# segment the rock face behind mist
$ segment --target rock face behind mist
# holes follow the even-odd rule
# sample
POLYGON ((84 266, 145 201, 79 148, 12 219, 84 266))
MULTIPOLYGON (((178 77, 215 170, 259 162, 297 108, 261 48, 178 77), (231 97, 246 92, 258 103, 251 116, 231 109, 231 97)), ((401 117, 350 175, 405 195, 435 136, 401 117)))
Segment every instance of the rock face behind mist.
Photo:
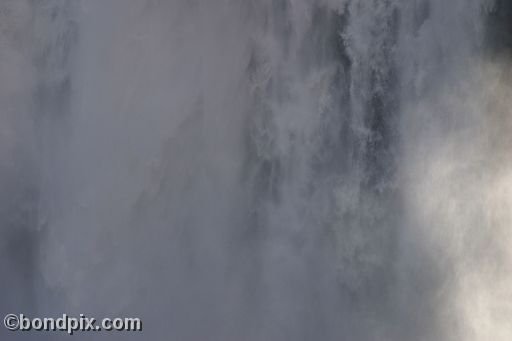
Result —
POLYGON ((493 51, 499 53, 505 52, 508 53, 512 53, 512 1, 508 0, 496 0, 496 3, 489 10, 487 20, 487 42, 493 51))

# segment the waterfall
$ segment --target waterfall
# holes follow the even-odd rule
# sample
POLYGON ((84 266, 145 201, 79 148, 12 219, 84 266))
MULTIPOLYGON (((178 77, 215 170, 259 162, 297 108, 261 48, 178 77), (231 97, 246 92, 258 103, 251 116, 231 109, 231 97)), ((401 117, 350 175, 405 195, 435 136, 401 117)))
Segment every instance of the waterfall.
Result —
MULTIPOLYGON (((4 0, 0 5, 0 198, 0 265, 5 279, 1 304, 5 314, 18 311, 42 317, 84 313, 90 316, 138 316, 144 321, 142 333, 93 333, 94 337, 116 340, 335 340, 366 341, 438 340, 499 341, 512 338, 512 108, 512 89, 510 24, 512 9, 504 0, 46 0, 4 0)), ((74 337, 91 339, 89 332, 74 337)), ((33 334, 6 334, 23 338, 33 334)), ((51 340, 63 335, 45 334, 51 340)))

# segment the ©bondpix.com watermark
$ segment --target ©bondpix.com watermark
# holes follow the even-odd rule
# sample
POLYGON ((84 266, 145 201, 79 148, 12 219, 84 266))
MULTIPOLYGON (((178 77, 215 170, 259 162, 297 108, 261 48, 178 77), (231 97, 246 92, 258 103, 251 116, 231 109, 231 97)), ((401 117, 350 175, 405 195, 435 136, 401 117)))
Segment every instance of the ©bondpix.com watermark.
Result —
POLYGON ((142 322, 140 318, 104 318, 99 322, 94 318, 87 317, 83 314, 80 314, 79 317, 74 317, 64 314, 57 318, 41 318, 37 317, 33 318, 27 316, 23 314, 7 314, 4 319, 4 327, 11 331, 21 331, 25 332, 32 331, 58 331, 65 332, 71 335, 76 332, 120 331, 142 331, 142 322))

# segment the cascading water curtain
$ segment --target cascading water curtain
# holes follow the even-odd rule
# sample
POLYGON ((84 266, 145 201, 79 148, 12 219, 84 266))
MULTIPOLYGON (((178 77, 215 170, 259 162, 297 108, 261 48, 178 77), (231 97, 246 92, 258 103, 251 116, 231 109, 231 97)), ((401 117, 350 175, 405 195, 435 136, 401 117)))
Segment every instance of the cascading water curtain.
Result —
MULTIPOLYGON (((33 318, 86 315, 90 317, 139 317, 143 322, 142 332, 77 332, 72 337, 85 340, 268 341, 410 341, 512 341, 512 2, 497 0, 0 0, 0 226, 1 314, 22 313, 33 318)), ((66 340, 67 332, 13 331, 1 328, 0 340, 66 340)))

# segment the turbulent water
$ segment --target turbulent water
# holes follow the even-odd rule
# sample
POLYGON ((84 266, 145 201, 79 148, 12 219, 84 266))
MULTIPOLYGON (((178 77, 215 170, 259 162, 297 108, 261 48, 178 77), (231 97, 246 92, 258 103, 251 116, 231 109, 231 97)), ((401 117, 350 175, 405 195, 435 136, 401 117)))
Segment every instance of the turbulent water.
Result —
MULTIPOLYGON (((504 0, 0 0, 0 313, 18 312, 41 317, 83 313, 95 317, 141 317, 145 329, 140 333, 80 333, 75 339, 266 341, 296 340, 397 341, 507 341, 512 339, 512 134, 512 6, 504 0)), ((63 333, 9 333, 3 328, 0 339, 58 339, 63 333)))

